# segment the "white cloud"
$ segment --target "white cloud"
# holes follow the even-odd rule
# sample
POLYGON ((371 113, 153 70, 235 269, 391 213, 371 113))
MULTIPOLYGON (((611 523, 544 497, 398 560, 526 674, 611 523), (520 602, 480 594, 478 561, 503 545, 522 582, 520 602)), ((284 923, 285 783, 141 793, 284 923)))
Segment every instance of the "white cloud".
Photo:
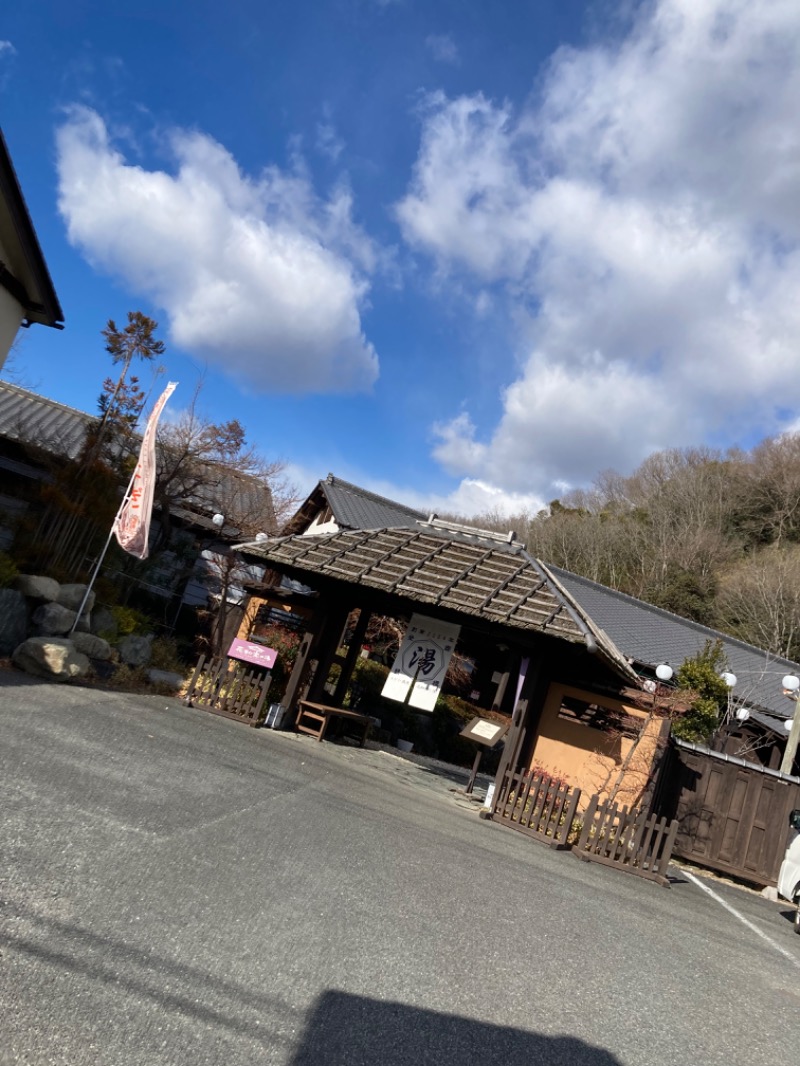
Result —
POLYGON ((370 242, 352 222, 350 190, 341 186, 327 202, 317 199, 306 176, 268 167, 256 180, 243 175, 227 150, 208 136, 184 130, 173 131, 168 140, 176 162, 175 174, 129 164, 112 145, 102 118, 88 108, 75 108, 58 132, 59 205, 71 240, 97 268, 120 277, 132 292, 149 298, 167 313, 171 341, 258 389, 291 392, 335 392, 370 388, 378 375, 377 355, 361 330, 359 308, 368 290, 366 275, 374 266, 375 253, 370 242))
POLYGON ((0 56, 6 54, 15 55, 17 51, 11 41, 5 40, 0 40, 0 56))
POLYGON ((460 63, 460 56, 458 48, 455 42, 451 36, 447 34, 432 34, 427 37, 425 41, 426 46, 435 60, 446 64, 457 65, 460 63))
POLYGON ((345 146, 344 141, 340 138, 334 125, 328 122, 321 122, 317 124, 316 137, 316 146, 319 151, 333 162, 337 161, 345 146))
POLYGON ((800 406, 797 341, 800 330, 800 127, 795 119, 800 90, 800 9, 794 0, 661 0, 643 7, 629 36, 617 43, 555 54, 536 102, 518 110, 477 96, 429 99, 412 183, 396 212, 407 241, 434 256, 439 272, 472 276, 482 293, 500 288, 531 315, 527 355, 519 378, 505 391, 503 417, 491 433, 480 436, 464 412, 437 429, 436 456, 453 473, 505 487, 507 491, 544 493, 557 483, 584 484, 605 468, 629 469, 654 449, 715 439, 733 441, 753 431, 778 428, 779 410, 800 406))

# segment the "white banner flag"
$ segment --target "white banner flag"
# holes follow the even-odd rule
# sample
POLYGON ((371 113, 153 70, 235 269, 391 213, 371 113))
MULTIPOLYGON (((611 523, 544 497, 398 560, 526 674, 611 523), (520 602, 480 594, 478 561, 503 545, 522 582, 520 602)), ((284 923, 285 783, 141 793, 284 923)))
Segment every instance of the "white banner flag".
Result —
POLYGON ((419 614, 413 614, 409 626, 390 673, 387 678, 382 693, 383 697, 403 702, 416 709, 430 711, 434 709, 460 629, 459 625, 438 620, 419 614))
POLYGON ((141 559, 148 557, 148 539, 156 476, 156 458, 155 451, 157 423, 165 405, 176 387, 177 382, 170 382, 156 403, 149 417, 143 437, 140 453, 127 495, 114 521, 113 532, 120 546, 127 552, 141 559))

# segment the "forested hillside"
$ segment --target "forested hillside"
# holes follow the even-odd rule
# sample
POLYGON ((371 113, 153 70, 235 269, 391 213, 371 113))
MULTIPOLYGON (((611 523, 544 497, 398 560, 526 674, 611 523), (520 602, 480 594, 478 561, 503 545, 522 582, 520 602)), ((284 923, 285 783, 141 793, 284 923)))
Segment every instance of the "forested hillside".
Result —
POLYGON ((520 514, 510 518, 487 514, 471 517, 469 523, 500 530, 513 529, 534 556, 656 605, 714 627, 777 654, 800 660, 800 433, 765 440, 750 452, 701 449, 672 450, 653 454, 628 478, 612 472, 602 473, 590 490, 572 492, 536 515, 520 514))

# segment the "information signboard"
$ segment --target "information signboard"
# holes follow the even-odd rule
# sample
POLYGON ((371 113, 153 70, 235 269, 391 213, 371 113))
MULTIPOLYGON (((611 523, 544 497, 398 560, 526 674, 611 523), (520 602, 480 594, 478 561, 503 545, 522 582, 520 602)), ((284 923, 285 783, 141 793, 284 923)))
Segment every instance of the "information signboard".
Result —
POLYGON ((465 728, 461 731, 460 736, 491 748, 507 733, 510 724, 483 719, 478 716, 472 719, 465 728))
POLYGON ((277 651, 264 645, 253 642, 235 638, 228 649, 227 656, 272 670, 277 658, 277 651))

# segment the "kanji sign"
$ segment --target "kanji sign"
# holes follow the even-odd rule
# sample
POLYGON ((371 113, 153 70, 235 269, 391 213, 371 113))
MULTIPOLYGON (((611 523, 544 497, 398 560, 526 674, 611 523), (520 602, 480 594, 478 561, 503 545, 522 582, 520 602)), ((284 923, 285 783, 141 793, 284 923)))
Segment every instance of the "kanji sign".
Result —
POLYGON ((461 626, 414 613, 381 695, 421 710, 433 712, 461 626))

